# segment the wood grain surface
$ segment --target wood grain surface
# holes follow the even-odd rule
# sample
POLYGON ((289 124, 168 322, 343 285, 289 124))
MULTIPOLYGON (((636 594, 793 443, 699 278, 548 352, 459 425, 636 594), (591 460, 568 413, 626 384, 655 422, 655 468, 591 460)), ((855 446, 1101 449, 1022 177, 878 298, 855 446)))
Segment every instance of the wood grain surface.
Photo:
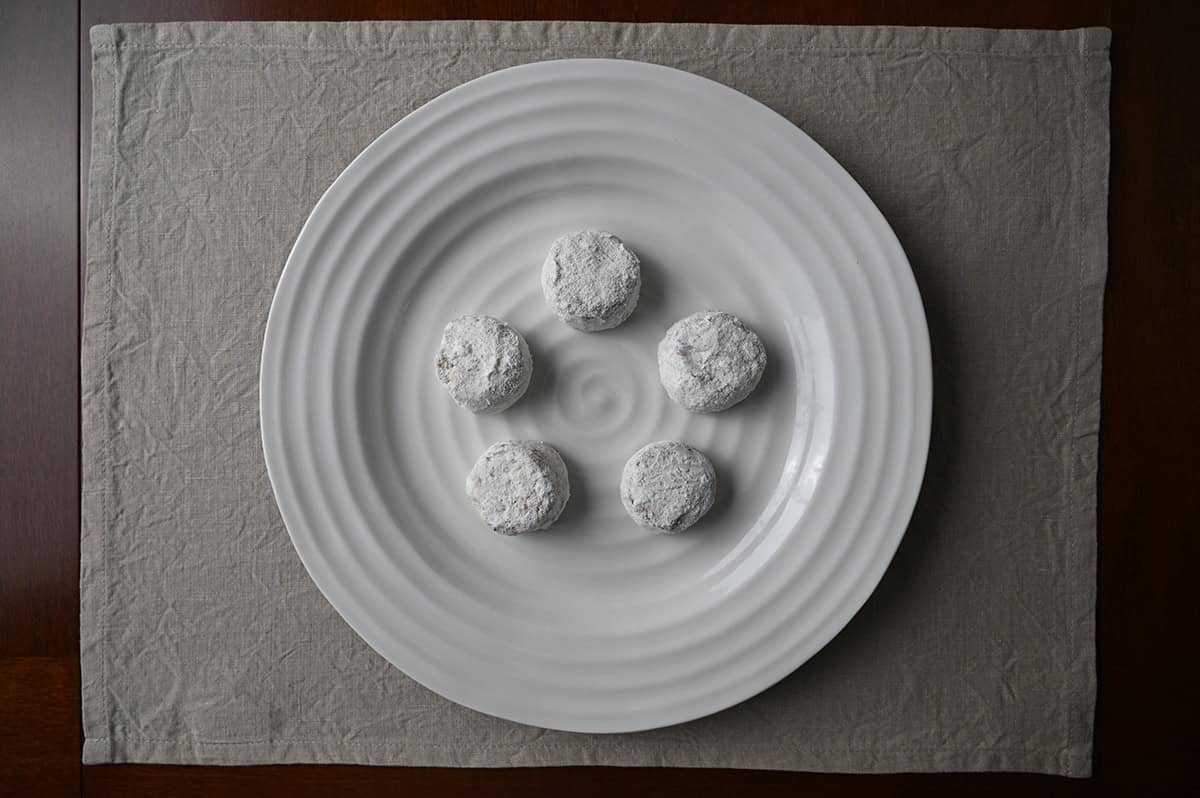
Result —
POLYGON ((1194 720, 1200 694, 1190 654, 1197 644, 1195 564, 1200 553, 1195 452, 1200 441, 1200 191, 1200 54, 1192 41, 1200 16, 1194 4, 1093 0, 994 2, 842 0, 740 4, 710 0, 644 0, 626 3, 516 0, 81 0, 0 0, 0 711, 0 795, 70 795, 152 796, 385 794, 522 796, 847 794, 852 795, 1171 795, 1200 793, 1194 720), (78 640, 78 331, 80 212, 89 143, 90 91, 88 27, 101 22, 200 19, 404 19, 408 18, 588 19, 760 23, 950 25, 1057 28, 1104 24, 1114 29, 1109 283, 1106 294, 1101 456, 1098 635, 1100 684, 1094 778, 1084 781, 1029 775, 969 774, 867 776, 687 769, 560 768, 495 770, 310 766, 224 768, 135 765, 80 767, 78 640))

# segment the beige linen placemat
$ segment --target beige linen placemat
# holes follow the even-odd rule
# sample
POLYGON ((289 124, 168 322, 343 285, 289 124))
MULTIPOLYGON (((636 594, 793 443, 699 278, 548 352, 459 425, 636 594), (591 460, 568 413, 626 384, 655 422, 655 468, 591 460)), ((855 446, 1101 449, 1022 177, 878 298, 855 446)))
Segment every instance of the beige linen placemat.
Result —
POLYGON ((1109 32, 1098 29, 1065 32, 581 23, 120 24, 93 28, 94 111, 82 365, 83 484, 81 606, 84 760, 202 763, 325 762, 469 766, 608 764, 834 770, 1024 770, 1083 776, 1091 771, 1094 677, 1096 468, 1108 161, 1109 32), (256 392, 262 334, 273 288, 297 232, 322 191, 365 145, 415 107, 465 80, 514 63, 575 56, 606 56, 659 62, 709 76, 765 102, 804 129, 847 167, 889 218, 912 262, 927 310, 933 345, 936 394, 931 458, 920 503, 898 555, 868 605, 827 648, 780 685, 735 708, 683 726, 613 737, 551 732, 493 719, 456 706, 416 685, 368 648, 323 599, 295 555, 274 504, 260 449, 256 392))

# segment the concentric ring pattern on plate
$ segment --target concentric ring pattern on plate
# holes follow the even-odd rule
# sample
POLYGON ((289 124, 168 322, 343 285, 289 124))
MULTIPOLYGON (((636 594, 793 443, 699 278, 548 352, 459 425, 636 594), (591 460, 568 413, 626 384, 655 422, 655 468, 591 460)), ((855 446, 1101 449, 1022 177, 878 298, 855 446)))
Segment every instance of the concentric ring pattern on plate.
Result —
POLYGON ((617 732, 674 724, 719 710, 757 693, 802 664, 846 624, 876 585, 900 540, 916 499, 928 446, 931 399, 929 343, 920 301, 904 254, 875 206, 832 158, 782 117, 734 90, 684 72, 631 61, 579 60, 531 64, 494 73, 450 91, 402 120, 364 151, 325 193, 301 232, 277 288, 264 343, 260 398, 265 456, 281 513, 304 564, 326 597, 369 644, 418 682, 468 707, 528 724, 576 731, 617 732), (753 397, 721 415, 690 415, 669 401, 658 382, 654 347, 671 321, 704 307, 731 310, 760 332, 771 356, 767 374, 753 397), (541 299, 540 262, 554 237, 582 227, 607 228, 643 257, 644 295, 629 322, 613 331, 581 334, 556 321, 541 299), (463 497, 463 476, 487 444, 509 438, 543 438, 560 449, 570 468, 572 497, 558 526, 544 532, 506 539, 483 528, 463 497), (468 312, 499 316, 527 334, 536 371, 529 393, 505 414, 477 417, 453 405, 433 375, 433 355, 445 321, 468 312), (683 536, 648 535, 625 516, 616 490, 623 461, 643 443, 676 438, 706 450, 717 467, 721 494, 710 516, 683 536))

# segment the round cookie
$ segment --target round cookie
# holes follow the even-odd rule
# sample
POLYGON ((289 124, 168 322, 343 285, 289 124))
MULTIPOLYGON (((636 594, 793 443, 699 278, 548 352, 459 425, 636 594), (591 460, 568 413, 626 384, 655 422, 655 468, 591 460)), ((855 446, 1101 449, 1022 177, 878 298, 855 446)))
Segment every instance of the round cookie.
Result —
POLYGON ((436 359, 437 375, 457 404, 475 413, 490 414, 507 409, 523 395, 528 387, 532 373, 532 357, 525 339, 513 328, 504 322, 488 316, 464 316, 453 320, 446 325, 436 359))
POLYGON ((545 298, 550 307, 563 322, 576 329, 590 332, 614 328, 626 320, 637 306, 641 284, 640 261, 616 236, 603 231, 585 230, 558 238, 551 247, 543 266, 541 279, 545 298))
POLYGON ((620 487, 622 503, 631 517, 643 527, 667 534, 679 533, 696 523, 711 507, 715 499, 716 479, 712 464, 702 452, 679 441, 660 441, 641 448, 627 462, 623 468, 620 487))
POLYGON ((570 492, 566 466, 558 452, 550 445, 540 441, 507 441, 493 444, 478 459, 466 478, 465 487, 468 498, 482 519, 497 533, 509 536, 547 528, 557 520, 569 498, 570 492))
POLYGON ((713 413, 725 410, 746 398, 758 384, 766 365, 766 351, 759 337, 732 314, 721 311, 702 311, 688 316, 672 325, 658 345, 657 354, 661 381, 668 395, 687 410, 702 413, 713 413))

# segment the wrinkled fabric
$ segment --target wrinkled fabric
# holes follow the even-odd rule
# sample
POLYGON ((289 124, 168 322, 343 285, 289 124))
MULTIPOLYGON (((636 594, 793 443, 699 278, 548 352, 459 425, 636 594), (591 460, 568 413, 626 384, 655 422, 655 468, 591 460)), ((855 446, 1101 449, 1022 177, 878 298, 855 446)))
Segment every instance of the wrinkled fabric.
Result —
POLYGON ((92 29, 94 105, 82 362, 81 654, 85 760, 228 764, 308 762, 459 766, 652 765, 856 771, 1012 770, 1089 775, 1095 690, 1096 475, 1108 164, 1109 33, 1105 30, 1049 31, 574 23, 437 22, 425 23, 116 25, 92 29), (865 608, 827 648, 776 687, 734 708, 685 725, 636 734, 588 735, 541 730, 474 713, 421 688, 373 652, 338 616, 305 573, 277 513, 261 453, 256 394, 262 334, 273 289, 292 243, 319 195, 362 148, 407 112, 465 80, 517 63, 573 56, 619 57, 663 63, 713 78, 755 97, 800 126, 843 164, 881 208, 908 253, 925 303, 933 346, 935 401, 931 457, 917 510, 896 558, 865 608))

